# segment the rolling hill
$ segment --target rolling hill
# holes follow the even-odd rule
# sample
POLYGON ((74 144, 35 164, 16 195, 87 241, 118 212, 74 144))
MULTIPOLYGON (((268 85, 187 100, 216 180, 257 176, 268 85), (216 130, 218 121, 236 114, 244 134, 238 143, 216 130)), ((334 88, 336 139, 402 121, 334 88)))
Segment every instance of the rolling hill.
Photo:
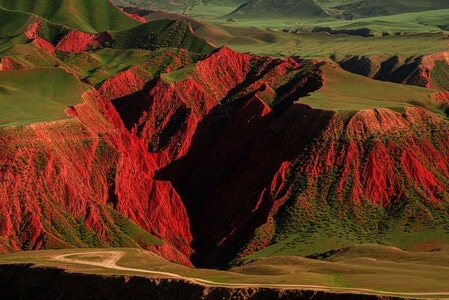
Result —
POLYGON ((360 0, 356 1, 350 1, 344 4, 336 5, 333 8, 345 13, 349 13, 358 18, 366 17, 379 16, 393 15, 411 12, 445 9, 449 8, 449 3, 437 0, 425 1, 411 1, 399 0, 389 1, 381 0, 369 1, 360 0))
POLYGON ((103 0, 97 1, 93 7, 89 0, 59 0, 42 3, 30 0, 24 1, 0 0, 0 6, 4 9, 27 12, 40 16, 56 24, 61 25, 82 31, 92 33, 110 30, 124 30, 139 25, 139 22, 124 14, 108 1, 103 0))
POLYGON ((228 15, 237 18, 250 18, 271 17, 294 18, 298 19, 305 18, 324 18, 329 16, 329 14, 313 0, 309 0, 291 1, 287 0, 283 1, 259 0, 252 0, 244 4, 243 4, 231 13, 228 15))

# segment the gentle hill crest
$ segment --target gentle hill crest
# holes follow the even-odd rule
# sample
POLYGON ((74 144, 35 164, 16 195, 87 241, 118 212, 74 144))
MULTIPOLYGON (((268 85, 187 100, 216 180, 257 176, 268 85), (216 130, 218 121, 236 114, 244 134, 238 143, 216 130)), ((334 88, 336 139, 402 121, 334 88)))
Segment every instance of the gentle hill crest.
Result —
POLYGON ((286 0, 282 1, 262 0, 252 0, 239 7, 228 15, 238 18, 245 17, 251 18, 268 17, 297 18, 320 18, 329 17, 329 14, 313 0, 286 0))
POLYGON ((58 0, 46 1, 22 0, 18 1, 12 0, 0 0, 0 6, 6 9, 26 12, 38 15, 43 17, 54 23, 66 26, 78 30, 91 33, 109 30, 124 30, 139 25, 139 22, 128 16, 116 7, 108 0, 97 0, 93 1, 85 0, 58 0))

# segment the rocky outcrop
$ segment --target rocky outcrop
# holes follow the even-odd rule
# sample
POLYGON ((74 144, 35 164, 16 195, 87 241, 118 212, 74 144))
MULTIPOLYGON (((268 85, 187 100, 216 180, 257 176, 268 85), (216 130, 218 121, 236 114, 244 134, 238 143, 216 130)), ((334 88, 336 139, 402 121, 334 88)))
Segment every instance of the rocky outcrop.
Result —
POLYGON ((58 50, 77 53, 89 50, 93 50, 102 47, 106 45, 109 46, 114 42, 111 36, 108 32, 95 33, 95 34, 86 33, 74 30, 72 30, 60 40, 56 46, 57 51, 58 50))
MULTIPOLYGON (((381 242, 381 225, 372 229, 369 222, 394 223, 402 204, 423 213, 416 221, 428 226, 434 217, 430 209, 441 204, 441 216, 445 215, 444 206, 448 199, 449 157, 447 120, 424 109, 410 107, 397 111, 379 108, 341 114, 301 104, 301 98, 322 87, 323 77, 318 63, 240 54, 225 47, 208 54, 211 47, 203 41, 197 46, 187 24, 182 22, 158 22, 165 27, 162 44, 158 33, 147 32, 152 42, 141 36, 142 30, 153 30, 152 24, 113 34, 124 49, 140 40, 142 49, 186 45, 204 51, 204 55, 190 56, 186 50, 167 50, 163 55, 146 52, 152 58, 126 69, 99 83, 99 92, 91 91, 85 94, 85 104, 67 108, 69 120, 0 129, 0 192, 2 251, 80 246, 141 246, 186 265, 225 267, 234 259, 264 248, 288 235, 287 229, 299 234, 324 226, 321 221, 346 220, 364 232, 361 242, 381 242), (176 35, 176 44, 165 43, 176 35), (379 210, 389 215, 381 220, 379 210), (152 239, 149 233, 161 240, 152 239)), ((376 62, 370 58, 350 58, 340 63, 348 69, 356 68, 359 73, 374 78, 421 85, 427 82, 422 74, 422 66, 433 70, 440 60, 447 63, 443 55, 432 58, 415 57, 406 59, 398 57, 376 62)), ((108 33, 94 34, 71 31, 58 43, 56 50, 79 52, 105 45, 112 38, 108 33)), ((27 33, 30 39, 48 54, 56 51, 37 35, 36 25, 31 25, 27 33)), ((25 67, 11 57, 2 57, 1 69, 12 70, 25 67)), ((447 105, 447 95, 443 92, 434 95, 438 105, 447 105)))
POLYGON ((165 257, 189 265, 190 244, 191 238, 187 216, 183 206, 170 184, 153 180, 153 174, 157 165, 146 152, 140 141, 125 130, 120 119, 110 103, 93 90, 84 95, 85 103, 68 109, 68 114, 76 119, 34 124, 28 126, 3 128, 0 133, 2 145, 0 157, 1 174, 0 189, 0 203, 2 210, 1 234, 11 249, 33 249, 77 246, 126 245, 126 236, 140 234, 131 232, 127 221, 120 222, 121 217, 114 213, 112 209, 129 218, 145 230, 166 241, 160 248, 142 238, 134 238, 134 243, 146 247, 153 247, 165 257), (80 227, 87 228, 80 232, 80 227))
POLYGON ((446 201, 448 168, 447 121, 422 108, 406 108, 402 114, 386 109, 363 110, 347 118, 335 112, 316 109, 292 102, 321 86, 321 77, 313 65, 301 65, 291 60, 276 60, 236 53, 224 47, 192 67, 153 79, 142 91, 113 101, 127 128, 144 142, 160 169, 155 173, 156 179, 171 182, 187 210, 192 233, 193 263, 203 266, 224 266, 236 256, 248 254, 267 246, 275 241, 280 230, 279 218, 286 210, 295 209, 314 215, 314 207, 323 201, 329 207, 334 207, 333 201, 347 202, 346 209, 361 213, 365 204, 382 208, 417 196, 426 205, 446 201))

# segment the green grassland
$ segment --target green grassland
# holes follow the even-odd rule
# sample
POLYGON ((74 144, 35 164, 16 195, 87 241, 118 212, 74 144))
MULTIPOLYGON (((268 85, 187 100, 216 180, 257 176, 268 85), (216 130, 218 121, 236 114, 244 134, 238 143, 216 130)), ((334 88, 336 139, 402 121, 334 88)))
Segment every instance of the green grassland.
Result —
POLYGON ((449 20, 447 17, 449 14, 449 9, 441 9, 439 10, 435 10, 419 12, 401 13, 389 16, 379 16, 353 20, 330 20, 322 22, 318 22, 308 25, 304 22, 304 28, 311 29, 314 27, 329 27, 333 29, 344 29, 348 30, 353 29, 367 28, 374 34, 393 34, 398 33, 402 34, 413 33, 426 33, 446 31, 449 29, 449 20))
POLYGON ((429 252, 413 252, 403 251, 398 248, 371 244, 363 244, 337 249, 323 254, 324 260, 313 260, 305 258, 280 256, 276 257, 260 258, 232 269, 240 273, 251 274, 255 273, 269 275, 274 268, 286 275, 292 276, 303 274, 306 278, 314 275, 321 280, 326 276, 335 286, 367 288, 381 291, 400 292, 447 292, 449 288, 446 270, 449 264, 447 247, 439 248, 429 252))
POLYGON ((26 26, 31 22, 30 17, 31 19, 32 15, 24 12, 7 10, 0 6, 0 17, 2 21, 2 26, 0 26, 0 37, 9 37, 14 36, 26 30, 26 26))
POLYGON ((297 257, 285 256, 255 259, 244 263, 228 271, 222 271, 190 268, 169 262, 150 252, 139 249, 124 248, 104 249, 72 249, 23 252, 0 256, 0 264, 25 263, 30 263, 42 266, 55 266, 75 272, 111 275, 160 276, 144 273, 145 270, 174 273, 189 278, 198 278, 215 282, 219 285, 241 284, 242 286, 254 284, 263 286, 281 284, 325 286, 337 291, 360 288, 374 290, 372 293, 380 293, 392 295, 411 296, 419 298, 439 298, 448 294, 449 290, 449 250, 446 246, 430 252, 408 252, 393 247, 365 244, 338 249, 323 254, 322 260, 297 257), (109 259, 108 251, 120 251, 125 253, 116 264, 121 267, 130 268, 140 270, 117 270, 96 266, 88 266, 74 262, 63 262, 52 259, 54 256, 67 254, 70 259, 96 263, 109 259), (419 295, 414 293, 433 293, 419 295))
POLYGON ((424 1, 414 0, 374 0, 370 1, 356 0, 339 1, 331 0, 318 0, 317 2, 331 10, 337 13, 346 12, 350 12, 354 17, 359 18, 370 16, 383 15, 394 15, 406 12, 410 12, 434 10, 440 9, 449 8, 449 4, 445 1, 435 0, 428 0, 424 1))
POLYGON ((36 14, 54 23, 62 25, 85 32, 97 32, 109 30, 124 30, 139 25, 140 23, 122 13, 107 0, 95 0, 95 5, 92 5, 90 0, 55 0, 43 2, 39 2, 32 0, 25 0, 21 1, 11 0, 0 0, 0 7, 11 10, 21 11, 36 14))
POLYGON ((367 37, 353 36, 344 34, 332 35, 325 33, 306 33, 298 34, 267 30, 261 30, 253 28, 241 28, 225 26, 219 26, 228 36, 228 39, 214 40, 210 40, 217 45, 226 45, 238 51, 247 52, 263 55, 286 56, 300 56, 303 58, 326 58, 335 56, 340 57, 356 55, 365 56, 378 55, 388 57, 399 55, 407 56, 422 55, 447 51, 447 47, 448 40, 443 34, 419 34, 407 35, 395 37, 391 36, 385 37, 367 37))
POLYGON ((204 54, 196 54, 183 51, 178 48, 160 48, 153 51, 141 49, 122 49, 104 48, 93 51, 77 53, 70 53, 57 50, 54 56, 40 49, 31 43, 15 45, 4 51, 2 55, 13 58, 15 62, 27 69, 42 68, 61 67, 76 75, 83 81, 97 88, 107 79, 134 66, 140 69, 139 75, 143 78, 150 79, 154 76, 164 71, 178 57, 182 58, 186 63, 192 63, 204 57, 204 54))
POLYGON ((447 107, 443 106, 438 102, 430 98, 435 91, 424 88, 373 80, 363 76, 354 74, 344 71, 336 64, 331 62, 327 62, 321 68, 324 73, 324 84, 322 88, 310 94, 310 96, 300 99, 299 103, 305 103, 319 109, 342 111, 356 111, 375 108, 387 108, 403 112, 403 109, 408 106, 416 106, 423 107, 440 115, 446 117, 444 111, 447 107))
POLYGON ((294 18, 298 19, 305 18, 313 19, 320 18, 326 18, 330 16, 315 0, 290 0, 276 1, 276 2, 268 0, 251 0, 249 1, 232 12, 227 16, 238 18, 254 18, 258 19, 270 17, 281 18, 294 18))
MULTIPOLYGON (((395 55, 406 57, 430 54, 447 51, 449 40, 435 25, 427 25, 418 30, 414 30, 410 34, 366 37, 343 34, 330 34, 323 32, 313 33, 309 32, 317 24, 327 27, 331 23, 321 23, 305 21, 300 22, 287 19, 272 19, 268 18, 257 20, 247 20, 239 22, 229 22, 217 20, 195 20, 185 16, 161 12, 156 12, 145 17, 149 20, 174 19, 182 19, 191 24, 195 34, 209 41, 217 46, 227 46, 237 51, 262 55, 281 56, 299 56, 303 58, 328 58, 332 57, 343 58, 347 56, 371 56, 376 55, 385 60, 395 55), (294 30, 293 32, 283 32, 283 29, 294 30), (294 31, 301 28, 305 31, 294 31)), ((433 17, 435 24, 447 21, 443 16, 448 10, 428 13, 429 21, 425 24, 430 24, 433 17)), ((334 21, 336 25, 335 29, 347 26, 346 21, 334 21)), ((387 30, 394 31, 394 27, 389 26, 387 22, 380 32, 387 30)), ((407 14, 410 18, 414 18, 411 14, 407 14)), ((412 27, 416 24, 412 22, 410 26, 412 27)), ((421 22, 427 19, 421 18, 421 22)), ((420 28, 418 24, 416 28, 420 28)))
POLYGON ((378 0, 369 2, 356 0, 352 1, 341 1, 329 0, 313 1, 303 0, 299 2, 287 0, 275 3, 263 0, 249 1, 249 4, 239 8, 239 6, 247 1, 177 1, 177 5, 171 5, 168 1, 148 2, 133 0, 120 1, 119 5, 135 5, 146 8, 169 11, 205 21, 212 21, 222 24, 241 27, 255 27, 261 29, 271 28, 279 30, 287 28, 309 31, 316 27, 329 27, 333 29, 354 29, 367 28, 374 34, 381 35, 383 34, 437 32, 448 30, 449 26, 448 15, 449 4, 438 0, 426 1, 378 0), (340 15, 344 13, 351 13, 355 18, 351 20, 341 20, 340 15))
MULTIPOLYGON (((68 105, 75 105, 82 102, 81 94, 88 89, 88 85, 81 83, 80 80, 96 87, 109 78, 137 64, 140 78, 147 80, 163 71, 178 58, 187 63, 194 62, 213 50, 213 47, 204 40, 192 34, 187 23, 183 21, 158 21, 136 26, 129 30, 121 30, 111 31, 116 40, 112 47, 79 53, 72 53, 56 50, 53 55, 35 46, 24 34, 30 24, 39 20, 39 35, 55 44, 69 29, 51 22, 40 16, 17 10, 2 9, 1 5, 14 9, 22 9, 40 13, 41 6, 26 1, 14 2, 5 1, 0 4, 0 15, 5 22, 0 31, 0 57, 10 57, 21 71, 1 72, 1 116, 0 121, 1 126, 20 125, 68 118, 64 111, 68 105), (182 48, 203 54, 190 53, 179 49, 182 48), (69 95, 63 91, 70 91, 69 95), (143 41, 140 45, 137 41, 143 41)), ((62 11, 56 7, 52 8, 44 16, 55 21, 62 11)), ((126 27, 105 23, 103 29, 122 29, 126 27)), ((81 11, 79 17, 90 24, 90 18, 81 11)), ((79 9, 84 8, 82 4, 72 3, 79 9)), ((98 10, 103 7, 101 3, 95 6, 98 10)), ((142 23, 132 21, 132 25, 138 25, 142 23)), ((111 5, 123 18, 123 14, 111 5)), ((95 31, 101 28, 94 24, 95 31)), ((71 26, 76 25, 65 23, 71 26)), ((90 6, 86 4, 86 9, 90 6)))
POLYGON ((136 48, 152 50, 165 47, 170 47, 183 48, 195 53, 208 53, 212 52, 213 48, 209 43, 190 32, 189 25, 188 23, 182 20, 159 20, 157 21, 149 22, 125 31, 114 32, 113 37, 116 43, 115 47, 118 49, 131 49, 136 48))
POLYGON ((68 117, 64 112, 67 106, 82 103, 82 94, 87 91, 89 87, 64 70, 57 68, 43 68, 39 69, 18 71, 6 71, 0 72, 0 126, 20 125, 54 120, 67 119, 68 117), (70 91, 70 93, 63 92, 70 91))

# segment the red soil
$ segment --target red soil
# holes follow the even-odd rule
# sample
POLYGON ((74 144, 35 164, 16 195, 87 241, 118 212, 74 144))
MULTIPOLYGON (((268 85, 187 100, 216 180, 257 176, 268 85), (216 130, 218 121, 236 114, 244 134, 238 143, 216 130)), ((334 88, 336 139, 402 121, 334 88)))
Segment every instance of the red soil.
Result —
POLYGON ((42 38, 38 37, 33 40, 33 44, 42 49, 48 53, 53 54, 55 51, 55 47, 49 42, 42 38))
MULTIPOLYGON (((304 105, 287 105, 285 109, 273 111, 264 100, 273 101, 281 87, 280 78, 288 78, 291 71, 302 67, 294 61, 268 60, 264 58, 235 53, 224 47, 197 64, 196 69, 183 80, 169 84, 156 79, 146 85, 142 92, 115 101, 126 127, 142 139, 161 168, 155 178, 170 181, 185 205, 191 222, 195 263, 208 266, 225 261, 239 252, 247 254, 267 246, 274 234, 274 217, 292 193, 293 183, 304 175, 308 177, 309 187, 306 194, 299 195, 298 204, 305 210, 311 209, 307 199, 325 197, 328 193, 311 187, 321 178, 328 178, 324 189, 330 189, 333 182, 337 182, 335 199, 348 200, 355 208, 365 201, 384 207, 407 196, 410 190, 414 190, 430 203, 441 200, 441 193, 449 187, 438 178, 447 178, 449 148, 443 142, 449 138, 444 132, 446 121, 423 109, 407 108, 403 114, 386 109, 362 110, 347 121, 335 113, 316 110, 304 105), (298 168, 296 179, 286 185, 286 174, 289 167, 291 172, 298 168), (330 169, 339 170, 339 177, 329 179, 330 169), (218 105, 232 98, 233 105, 218 105), (316 140, 321 141, 311 149, 306 147, 316 140), (256 73, 250 66, 263 65, 256 73), (297 161, 300 157, 304 159, 299 168, 297 161), (429 133, 428 137, 420 136, 424 132, 429 133)), ((305 90, 319 87, 319 79, 312 73, 308 77, 293 81, 283 93, 286 99, 297 99, 305 90)))
MULTIPOLYGON (((164 241, 162 247, 150 246, 152 250, 169 259, 190 265, 189 255, 199 265, 213 266, 225 262, 239 254, 249 254, 268 245, 274 235, 276 214, 286 205, 296 205, 313 215, 311 199, 324 202, 332 191, 336 200, 348 201, 348 206, 358 207, 365 202, 383 207, 402 200, 413 190, 430 204, 437 203, 448 188, 449 164, 449 137, 445 120, 421 108, 406 108, 403 114, 386 109, 362 110, 347 120, 335 112, 320 110, 292 102, 321 87, 322 79, 319 70, 300 76, 301 65, 295 61, 240 54, 223 47, 195 65, 185 79, 167 84, 159 76, 144 84, 147 79, 140 76, 136 66, 118 74, 100 86, 100 93, 90 92, 85 95, 85 103, 67 110, 72 120, 4 129, 0 136, 0 193, 1 233, 7 241, 5 249, 56 247, 71 245, 82 246, 84 242, 64 235, 62 228, 76 227, 75 219, 80 217, 86 226, 98 233, 104 244, 111 243, 110 227, 114 220, 109 208, 115 209, 164 241), (307 181, 306 190, 295 190, 300 180, 307 181), (105 97, 112 99, 117 111, 105 97)), ((72 31, 57 47, 69 51, 82 51, 96 43, 95 36, 72 31)), ((1 60, 3 68, 13 68, 14 63, 5 58, 1 60)), ((176 61, 168 71, 184 63, 176 61)), ((437 98, 445 101, 447 95, 439 94, 437 98)))
POLYGON ((28 39, 34 39, 38 37, 38 33, 39 27, 40 26, 39 22, 35 22, 31 24, 28 27, 27 32, 26 30, 25 34, 28 39))
POLYGON ((98 34, 92 34, 81 32, 76 30, 72 30, 66 35, 62 38, 56 46, 56 49, 69 52, 75 52, 77 53, 98 48, 105 45, 107 43, 112 43, 113 40, 110 34, 106 32, 96 33, 98 34))
POLYGON ((0 61, 0 71, 10 71, 23 69, 25 68, 22 64, 11 57, 2 57, 0 61))
POLYGON ((0 183, 1 233, 12 249, 27 248, 34 249, 85 245, 83 241, 66 235, 77 225, 73 220, 81 217, 86 227, 93 229, 104 243, 110 243, 110 228, 114 221, 107 207, 111 207, 135 221, 138 225, 164 240, 164 245, 160 248, 164 257, 189 265, 190 244, 191 238, 187 216, 182 205, 176 201, 176 192, 170 187, 170 183, 155 181, 152 175, 157 166, 139 140, 128 133, 124 128, 119 117, 110 103, 95 92, 89 92, 84 95, 85 103, 69 109, 68 113, 77 119, 35 124, 19 128, 8 128, 2 131, 0 138, 3 146, 0 152, 1 179, 0 183))
POLYGON ((146 19, 144 17, 137 15, 139 14, 128 13, 122 9, 120 8, 121 11, 126 15, 142 23, 146 23, 146 19))
POLYGON ((142 73, 137 66, 133 66, 127 70, 119 73, 111 78, 104 82, 98 90, 103 96, 109 99, 114 99, 128 95, 129 95, 142 89, 147 81, 147 76, 139 75, 142 73))

